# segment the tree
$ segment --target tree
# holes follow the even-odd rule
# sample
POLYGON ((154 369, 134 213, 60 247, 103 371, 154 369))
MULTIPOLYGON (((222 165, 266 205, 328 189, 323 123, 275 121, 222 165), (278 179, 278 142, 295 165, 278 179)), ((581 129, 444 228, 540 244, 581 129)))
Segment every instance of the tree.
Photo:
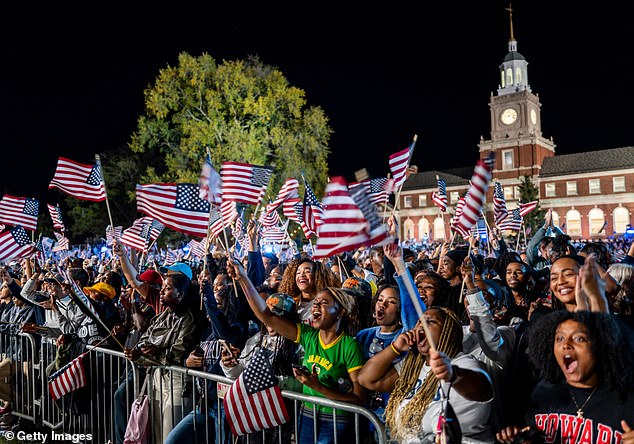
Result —
MULTIPOLYGON (((522 180, 519 186, 520 202, 525 203, 535 201, 539 201, 539 190, 533 183, 529 175, 525 175, 522 180)), ((538 228, 543 225, 545 212, 538 203, 537 208, 524 217, 524 225, 526 228, 531 227, 531 233, 535 233, 538 228)))
POLYGON ((316 192, 323 191, 327 176, 328 141, 332 131, 328 124, 328 119, 320 107, 307 106, 304 91, 291 85, 278 69, 264 64, 256 58, 218 63, 207 53, 197 57, 181 52, 177 66, 162 69, 155 81, 145 92, 145 115, 140 116, 129 146, 136 153, 153 153, 155 157, 164 160, 164 164, 147 166, 142 179, 148 182, 170 181, 183 182, 196 182, 200 173, 202 160, 208 146, 211 152, 212 163, 218 169, 223 161, 237 161, 275 167, 275 175, 268 191, 272 196, 287 177, 298 177, 302 172, 316 192))

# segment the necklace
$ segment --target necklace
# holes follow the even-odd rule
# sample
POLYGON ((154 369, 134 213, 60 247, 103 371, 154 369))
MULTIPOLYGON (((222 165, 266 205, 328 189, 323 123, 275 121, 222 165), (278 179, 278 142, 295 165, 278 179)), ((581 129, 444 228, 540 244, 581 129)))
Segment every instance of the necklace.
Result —
POLYGON ((571 398, 574 404, 577 409, 577 418, 584 418, 583 413, 584 415, 583 409, 589 401, 598 388, 598 386, 595 386, 595 387, 592 391, 588 396, 581 406, 579 406, 572 391, 571 391, 569 387, 568 390, 571 396, 571 398))

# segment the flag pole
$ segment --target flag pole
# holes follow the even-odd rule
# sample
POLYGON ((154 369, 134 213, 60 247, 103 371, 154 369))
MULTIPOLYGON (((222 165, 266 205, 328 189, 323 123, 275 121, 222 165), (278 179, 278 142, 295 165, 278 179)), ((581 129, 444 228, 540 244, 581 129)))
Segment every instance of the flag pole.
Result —
POLYGON ((114 229, 114 225, 109 204, 109 202, 105 180, 102 167, 101 166, 100 156, 101 155, 97 154, 95 155, 96 163, 99 167, 99 170, 104 188, 105 199, 107 210, 108 215, 111 227, 114 229))
POLYGON ((418 318, 421 320, 422 326, 425 333, 426 338, 432 350, 436 350, 436 345, 430 333, 428 324, 421 307, 418 293, 414 288, 411 280, 406 266, 405 269, 405 273, 408 276, 403 276, 402 280, 405 285, 407 291, 417 313, 418 318))
POLYGON ((516 246, 516 252, 518 251, 520 242, 522 229, 524 225, 524 222, 522 217, 520 229, 518 232, 516 246))
MULTIPOLYGON (((472 249, 472 232, 470 232, 468 239, 469 245, 468 253, 466 258, 470 258, 470 256, 472 249)), ((463 294, 465 283, 465 281, 463 277, 461 288, 459 302, 462 303, 463 301, 463 294)), ((474 266, 473 264, 470 265, 474 266)))
MULTIPOLYGON (((398 192, 395 199, 395 204, 391 214, 393 217, 395 213, 399 203, 400 193, 401 195, 402 188, 404 181, 403 182, 399 187, 398 192)), ((409 154, 409 158, 407 163, 406 166, 405 174, 407 175, 407 170, 409 167, 409 165, 413 156, 414 147, 417 140, 417 134, 415 134, 413 138, 414 146, 413 145, 412 150, 409 154)))

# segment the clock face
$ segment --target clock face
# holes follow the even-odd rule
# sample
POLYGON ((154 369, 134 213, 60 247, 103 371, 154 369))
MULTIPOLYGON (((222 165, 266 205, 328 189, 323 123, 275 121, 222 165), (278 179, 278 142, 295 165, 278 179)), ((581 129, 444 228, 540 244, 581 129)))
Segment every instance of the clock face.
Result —
POLYGON ((503 124, 509 125, 513 123, 517 120, 517 112, 515 109, 509 108, 503 111, 500 117, 500 119, 503 124))
POLYGON ((533 125, 536 125, 537 121, 537 114, 535 110, 536 109, 531 109, 530 116, 531 121, 533 125))

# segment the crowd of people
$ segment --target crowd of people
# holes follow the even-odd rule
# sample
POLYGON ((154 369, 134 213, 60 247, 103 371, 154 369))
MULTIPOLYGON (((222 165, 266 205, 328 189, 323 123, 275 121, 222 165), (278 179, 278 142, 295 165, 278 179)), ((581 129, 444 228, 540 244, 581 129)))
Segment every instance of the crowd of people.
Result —
MULTIPOLYGON (((123 350, 126 358, 139 366, 142 380, 150 377, 161 419, 149 427, 156 443, 203 442, 234 442, 214 384, 197 383, 188 389, 182 379, 161 370, 162 366, 181 366, 236 379, 260 353, 270 361, 280 388, 369 408, 385 425, 390 441, 406 443, 433 443, 440 439, 478 443, 518 442, 634 444, 634 345, 632 299, 634 291, 634 246, 622 241, 575 243, 553 225, 549 212, 542 228, 536 231, 523 251, 514 251, 497 232, 487 247, 471 239, 464 245, 443 243, 434 248, 396 242, 317 260, 300 251, 288 262, 260 249, 258 222, 248 222, 248 253, 241 261, 217 250, 202 263, 144 264, 115 240, 112 260, 67 258, 57 264, 41 264, 29 259, 0 268, 0 329, 10 335, 22 330, 56 332, 57 355, 47 372, 53 373, 91 344, 123 350), (195 390, 200 402, 190 408, 183 408, 187 390, 195 390), (88 313, 76 299, 77 288, 84 293, 94 313, 88 313)), ((348 412, 328 407, 305 401, 298 410, 298 437, 291 423, 249 437, 251 442, 333 443, 354 439, 355 420, 348 412)), ((9 380, 22 359, 21 349, 5 350, 0 365, 1 428, 12 427, 17 419, 10 414, 13 395, 9 380)), ((121 374, 111 402, 115 426, 113 443, 123 444, 132 396, 132 372, 121 374)), ((376 430, 364 422, 363 443, 376 440, 376 430)), ((393 217, 387 223, 395 236, 399 230, 393 217)))

